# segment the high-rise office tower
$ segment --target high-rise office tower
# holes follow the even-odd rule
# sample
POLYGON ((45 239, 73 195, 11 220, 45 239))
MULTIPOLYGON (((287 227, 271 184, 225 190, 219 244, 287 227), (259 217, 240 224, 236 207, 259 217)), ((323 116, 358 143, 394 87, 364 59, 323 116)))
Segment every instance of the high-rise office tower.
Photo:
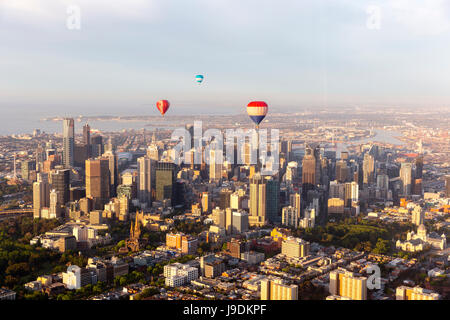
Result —
POLYGON ((367 185, 370 184, 374 183, 375 162, 373 156, 367 153, 364 155, 363 166, 363 184, 367 185))
POLYGON ((252 143, 248 141, 246 141, 242 144, 241 151, 241 159, 238 159, 238 161, 241 161, 243 165, 248 166, 255 163, 256 161, 256 159, 254 159, 255 154, 253 152, 252 143))
POLYGON ((27 160, 25 160, 21 162, 21 173, 22 179, 26 180, 30 180, 31 176, 30 172, 35 171, 36 167, 35 161, 27 160))
POLYGON ((376 145, 371 145, 369 150, 368 152, 376 161, 379 156, 380 152, 379 151, 379 147, 376 145))
POLYGON ((156 200, 161 201, 165 199, 172 199, 174 194, 175 174, 175 164, 166 162, 158 162, 156 166, 156 200))
POLYGON ((232 214, 232 221, 231 225, 232 229, 232 233, 242 233, 248 231, 249 222, 248 221, 248 215, 246 212, 238 211, 234 211, 232 214))
POLYGON ((50 193, 49 215, 50 220, 51 219, 55 219, 60 217, 61 215, 61 205, 58 201, 58 194, 56 190, 54 188, 50 193))
POLYGON ((70 199, 70 169, 55 169, 50 174, 50 181, 51 189, 55 189, 58 195, 58 201, 61 205, 65 205, 70 199))
POLYGON ((289 204, 290 206, 295 208, 297 216, 300 217, 301 215, 301 195, 298 193, 294 193, 296 194, 291 194, 289 197, 289 204))
POLYGON ((74 137, 75 137, 74 130, 74 119, 72 118, 65 118, 63 121, 63 164, 65 168, 70 168, 73 166, 74 162, 74 146, 75 142, 74 137))
POLYGON ((344 199, 345 195, 345 184, 341 183, 339 183, 336 181, 331 181, 329 187, 329 198, 337 198, 344 199))
POLYGON ((191 140, 190 138, 190 144, 191 142, 190 148, 195 148, 194 141, 194 125, 190 124, 187 124, 185 127, 188 132, 189 132, 190 136, 191 140))
POLYGON ((104 152, 104 150, 103 139, 101 135, 96 135, 91 137, 91 157, 93 158, 100 157, 104 152))
POLYGON ((280 150, 285 156, 286 161, 288 162, 292 161, 292 140, 282 140, 280 150))
POLYGON ((266 184, 266 220, 272 223, 280 222, 281 220, 278 215, 279 209, 279 200, 280 188, 279 184, 278 179, 270 176, 265 176, 266 184))
POLYGON ((100 158, 98 159, 92 159, 86 160, 86 197, 93 199, 93 203, 94 209, 101 210, 105 204, 109 202, 110 196, 110 178, 109 163, 109 159, 105 158, 100 158))
POLYGON ((338 160, 336 164, 336 180, 339 182, 346 182, 348 179, 349 173, 349 169, 345 160, 338 160))
POLYGON ((74 148, 74 165, 75 167, 84 168, 85 162, 89 157, 88 155, 88 151, 87 146, 83 144, 79 144, 75 143, 74 148))
POLYGON ((138 198, 140 203, 144 203, 151 204, 153 197, 153 191, 156 185, 156 161, 152 159, 147 156, 145 156, 138 159, 138 198))
POLYGON ((226 227, 226 219, 225 210, 223 210, 217 207, 218 208, 213 209, 212 212, 212 218, 214 222, 214 225, 224 228, 226 227))
POLYGON ((317 162, 315 149, 307 145, 305 148, 305 155, 302 161, 302 189, 304 194, 306 194, 308 190, 312 190, 317 184, 319 177, 317 177, 316 162, 317 162))
POLYGON ((229 207, 230 207, 230 201, 232 192, 233 191, 227 188, 222 188, 219 194, 219 207, 224 210, 229 207))
POLYGON ((249 207, 250 211, 249 222, 250 226, 263 226, 266 222, 266 180, 259 174, 261 173, 256 173, 250 180, 250 197, 249 201, 250 203, 249 207))
POLYGON ((242 202, 243 196, 238 190, 230 195, 230 208, 237 210, 242 208, 242 202))
POLYGON ((386 199, 389 189, 389 177, 388 175, 383 173, 384 174, 381 174, 377 175, 377 187, 379 190, 381 198, 386 199))
POLYGON ((342 297, 349 298, 353 300, 367 300, 367 278, 357 276, 351 272, 342 269, 338 269, 330 272, 330 277, 329 292, 333 295, 338 295, 342 297))
POLYGON ((349 207, 348 208, 352 206, 352 202, 357 202, 359 199, 359 185, 355 182, 347 182, 349 183, 345 183, 344 191, 345 189, 344 203, 345 207, 349 207))
POLYGON ((108 159, 110 175, 110 197, 115 197, 116 195, 116 189, 119 183, 118 182, 119 177, 118 176, 118 159, 116 154, 112 147, 112 145, 109 145, 109 147, 107 151, 103 154, 103 158, 107 158, 108 159))
POLYGON ((282 212, 282 224, 286 226, 291 226, 295 228, 297 228, 299 224, 299 221, 301 217, 297 214, 297 210, 295 207, 289 206, 287 207, 283 207, 282 212))
POLYGON ((33 218, 37 219, 41 217, 40 213, 42 208, 50 206, 49 205, 50 200, 49 197, 49 185, 48 181, 43 180, 39 177, 38 176, 38 181, 33 183, 33 218))
POLYGON ((294 161, 292 161, 287 164, 286 173, 286 181, 287 183, 291 183, 295 182, 298 178, 298 163, 294 161))
POLYGON ((83 145, 85 146, 88 160, 91 156, 91 141, 90 132, 90 128, 89 124, 85 124, 83 127, 83 145))
POLYGON ((201 201, 202 209, 203 213, 209 213, 211 210, 211 201, 210 196, 208 192, 203 192, 202 195, 201 201))
POLYGON ((415 169, 416 167, 415 174, 415 178, 418 179, 422 179, 423 177, 423 163, 424 165, 423 155, 419 155, 415 160, 415 169))
POLYGON ((35 156, 36 161, 35 162, 36 166, 35 169, 37 172, 41 172, 43 168, 43 163, 46 159, 46 156, 44 148, 43 148, 40 143, 36 149, 35 156))
POLYGON ((410 163, 402 163, 400 169, 400 177, 402 184, 402 195, 406 196, 411 195, 412 181, 412 164, 410 163))
POLYGON ((214 143, 212 143, 209 154, 210 152, 209 162, 210 160, 209 169, 209 177, 210 182, 219 182, 222 177, 223 152, 222 150, 218 150, 214 147, 214 143))

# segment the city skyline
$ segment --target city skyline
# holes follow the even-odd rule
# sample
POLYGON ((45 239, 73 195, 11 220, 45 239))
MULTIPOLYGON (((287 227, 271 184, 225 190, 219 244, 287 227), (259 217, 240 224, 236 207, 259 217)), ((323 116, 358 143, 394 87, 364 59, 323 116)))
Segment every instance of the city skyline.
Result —
POLYGON ((220 318, 248 316, 280 317, 289 311, 280 300, 301 301, 291 305, 298 310, 312 300, 450 300, 450 95, 447 88, 450 81, 450 4, 444 0, 383 0, 371 1, 333 0, 245 0, 3 0, 0 4, 0 144, 0 300, 47 301, 56 306, 61 301, 113 300, 120 301, 146 300, 146 310, 163 311, 166 317, 201 315, 220 318))

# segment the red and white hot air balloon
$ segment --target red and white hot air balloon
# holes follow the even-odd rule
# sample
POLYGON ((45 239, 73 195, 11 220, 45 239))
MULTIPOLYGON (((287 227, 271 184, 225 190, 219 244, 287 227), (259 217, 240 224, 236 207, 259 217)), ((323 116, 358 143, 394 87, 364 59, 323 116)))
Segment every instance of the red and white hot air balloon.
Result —
POLYGON ((156 104, 157 109, 159 110, 163 117, 165 113, 166 113, 170 106, 170 104, 168 100, 159 100, 156 104))
POLYGON ((256 124, 256 127, 258 130, 260 122, 264 119, 268 111, 268 106, 266 102, 262 101, 251 101, 247 106, 247 112, 252 121, 256 124))

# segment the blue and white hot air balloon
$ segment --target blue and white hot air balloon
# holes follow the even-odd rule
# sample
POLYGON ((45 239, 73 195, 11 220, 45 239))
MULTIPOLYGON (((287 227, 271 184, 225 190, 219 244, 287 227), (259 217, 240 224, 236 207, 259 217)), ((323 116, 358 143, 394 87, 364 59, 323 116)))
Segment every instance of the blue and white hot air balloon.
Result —
POLYGON ((202 75, 196 75, 195 78, 197 83, 200 84, 203 82, 204 78, 204 76, 202 75))

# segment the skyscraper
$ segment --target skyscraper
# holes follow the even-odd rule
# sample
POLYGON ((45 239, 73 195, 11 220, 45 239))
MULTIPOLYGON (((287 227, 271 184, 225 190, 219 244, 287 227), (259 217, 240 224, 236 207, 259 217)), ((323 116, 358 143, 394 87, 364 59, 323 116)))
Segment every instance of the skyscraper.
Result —
POLYGON ((308 145, 305 148, 305 155, 302 161, 302 186, 303 194, 306 195, 307 191, 313 189, 317 185, 320 178, 317 175, 317 164, 316 153, 317 155, 316 149, 308 145))
POLYGON ((110 183, 109 160, 106 158, 101 158, 97 159, 92 159, 86 160, 86 197, 93 199, 94 209, 100 210, 109 201, 110 197, 110 183))
POLYGON ((31 174, 30 173, 36 169, 36 165, 35 161, 27 160, 25 160, 21 162, 21 173, 22 179, 26 180, 30 180, 31 176, 31 174))
POLYGON ((248 231, 248 224, 249 226, 248 219, 248 215, 246 212, 236 211, 232 213, 232 233, 240 233, 248 231))
POLYGON ((261 173, 256 173, 250 180, 250 196, 249 203, 250 201, 249 209, 250 207, 249 226, 263 226, 266 222, 266 182, 260 174, 261 173))
POLYGON ((40 212, 42 208, 50 206, 49 205, 49 186, 48 181, 44 181, 39 178, 38 177, 38 181, 33 183, 33 218, 37 219, 41 217, 40 212))
POLYGON ((152 191, 153 191, 156 185, 155 181, 156 175, 156 161, 152 159, 147 156, 143 156, 145 157, 138 158, 138 198, 140 203, 144 203, 151 204, 153 197, 152 191))
POLYGON ((400 169, 400 178, 402 182, 402 195, 406 196, 411 195, 412 177, 412 164, 410 163, 402 163, 400 169))
POLYGON ((367 153, 364 155, 363 166, 363 184, 367 185, 370 184, 374 183, 374 174, 375 166, 374 157, 367 153))
POLYGON ((210 160, 209 169, 209 174, 210 182, 215 182, 219 181, 222 177, 223 151, 221 150, 216 150, 215 146, 215 142, 211 144, 209 162, 210 160))
POLYGON ((101 156, 104 152, 103 139, 101 135, 96 135, 91 137, 91 152, 90 156, 93 158, 101 156))
POLYGON ((167 162, 158 162, 156 166, 156 200, 161 201, 165 199, 172 199, 174 194, 175 172, 175 164, 167 162))
POLYGON ((359 199, 359 187, 357 183, 355 182, 347 182, 349 183, 345 183, 345 189, 344 187, 345 192, 344 201, 344 206, 348 208, 352 206, 352 202, 357 202, 359 199))
POLYGON ((58 201, 61 205, 65 205, 70 199, 70 169, 55 169, 50 174, 50 180, 51 188, 57 191, 58 197, 58 201))
POLYGON ((61 215, 61 205, 58 201, 58 194, 56 190, 54 188, 50 193, 49 215, 50 220, 51 219, 55 219, 60 217, 61 215))
POLYGON ((283 153, 287 162, 288 162, 292 161, 292 140, 282 140, 280 149, 281 153, 283 153))
POLYGON ((345 160, 338 160, 336 164, 336 180, 339 182, 346 182, 348 178, 349 174, 349 169, 345 160))
POLYGON ((298 193, 294 193, 296 194, 291 194, 289 198, 289 204, 290 206, 295 208, 297 216, 300 218, 301 214, 301 195, 298 193))
POLYGON ((73 118, 65 118, 63 121, 63 164, 65 168, 70 168, 73 166, 74 162, 74 122, 73 118))
POLYGON ((219 194, 219 207, 224 210, 229 207, 230 207, 230 201, 232 192, 231 190, 227 188, 222 188, 219 194))
POLYGON ((422 179, 423 177, 423 155, 419 155, 415 160, 415 168, 416 166, 415 174, 415 178, 418 179, 422 179))
POLYGON ((88 158, 92 157, 91 156, 91 143, 90 132, 90 128, 89 124, 85 124, 83 127, 83 143, 86 149, 87 157, 88 158))
POLYGON ((211 210, 211 201, 210 196, 208 192, 203 192, 202 195, 201 201, 202 209, 203 213, 209 213, 211 210))
POLYGON ((109 148, 103 155, 103 157, 108 159, 110 175, 110 197, 115 197, 116 195, 116 189, 118 185, 118 161, 117 156, 114 151, 111 144, 108 144, 109 148))
POLYGON ((387 193, 389 189, 389 176, 386 174, 379 174, 377 177, 377 187, 380 191, 381 196, 382 198, 386 198, 387 197, 387 193))
POLYGON ((265 177, 266 183, 266 217, 267 221, 273 223, 281 221, 281 217, 278 216, 279 208, 279 198, 280 188, 279 183, 277 179, 273 177, 269 176, 265 177))
POLYGON ((297 228, 299 224, 299 221, 301 217, 297 214, 297 210, 295 207, 289 206, 287 207, 283 207, 282 212, 282 224, 286 226, 291 226, 295 228, 297 228))
POLYGON ((294 161, 292 161, 287 164, 285 179, 286 178, 286 183, 292 183, 296 181, 298 177, 298 163, 294 161))

